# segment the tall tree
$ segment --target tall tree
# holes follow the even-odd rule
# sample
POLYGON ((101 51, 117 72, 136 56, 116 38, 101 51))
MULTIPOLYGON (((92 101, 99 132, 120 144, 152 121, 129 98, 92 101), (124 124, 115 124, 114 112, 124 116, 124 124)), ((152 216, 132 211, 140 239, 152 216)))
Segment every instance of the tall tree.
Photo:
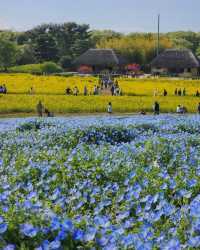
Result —
POLYGON ((17 57, 18 49, 16 44, 15 43, 3 38, 0 38, 0 67, 3 67, 6 72, 8 68, 9 67, 15 64, 17 57))
POLYGON ((35 53, 36 57, 40 62, 47 61, 57 61, 58 59, 58 51, 57 44, 55 39, 51 34, 47 33, 43 34, 40 34, 38 37, 34 46, 35 48, 35 53))

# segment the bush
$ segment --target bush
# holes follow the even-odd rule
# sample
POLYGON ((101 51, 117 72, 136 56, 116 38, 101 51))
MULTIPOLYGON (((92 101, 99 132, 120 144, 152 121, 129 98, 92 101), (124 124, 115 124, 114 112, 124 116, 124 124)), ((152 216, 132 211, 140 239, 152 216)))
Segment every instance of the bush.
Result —
POLYGON ((9 71, 13 73, 27 73, 38 74, 42 74, 42 70, 41 66, 43 65, 39 64, 27 64, 29 65, 25 65, 17 66, 9 68, 9 71))
POLYGON ((62 72, 61 66, 60 68, 57 64, 56 64, 52 62, 46 62, 42 64, 32 64, 17 66, 9 68, 9 71, 13 73, 23 73, 40 74, 44 74, 42 73, 49 74, 58 73, 62 72))
POLYGON ((43 63, 41 67, 42 71, 42 73, 51 74, 55 73, 59 73, 62 72, 62 68, 55 63, 53 62, 47 62, 43 63))

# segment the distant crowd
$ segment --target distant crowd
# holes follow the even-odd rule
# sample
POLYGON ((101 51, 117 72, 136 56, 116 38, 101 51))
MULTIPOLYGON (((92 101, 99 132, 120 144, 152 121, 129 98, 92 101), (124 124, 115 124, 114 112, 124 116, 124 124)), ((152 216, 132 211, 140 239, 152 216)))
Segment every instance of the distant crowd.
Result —
MULTIPOLYGON (((110 78, 102 77, 96 86, 95 84, 92 90, 87 87, 87 85, 84 86, 83 93, 84 96, 99 95, 103 95, 101 94, 107 95, 109 94, 113 96, 121 96, 123 95, 122 90, 119 85, 118 81, 110 78)), ((78 87, 74 86, 73 88, 67 87, 65 90, 65 94, 68 95, 72 95, 77 96, 81 93, 78 87)), ((163 91, 159 91, 158 89, 154 89, 153 94, 154 97, 159 96, 168 96, 168 91, 164 88, 163 91)), ((177 96, 186 96, 187 92, 185 88, 181 89, 176 88, 174 91, 174 95, 177 96)), ((7 94, 8 92, 7 88, 5 84, 1 85, 0 86, 0 94, 7 94)), ((27 94, 31 95, 35 95, 36 93, 35 89, 33 87, 29 87, 31 88, 27 91, 27 94)), ((197 89, 193 96, 200 97, 200 91, 197 89)))
MULTIPOLYGON (((121 96, 122 94, 122 89, 120 88, 117 80, 115 81, 109 78, 101 78, 103 79, 99 79, 99 81, 98 85, 94 85, 92 92, 91 90, 90 92, 88 88, 85 84, 83 91, 83 95, 85 96, 92 95, 101 95, 103 91, 107 91, 105 92, 107 93, 111 92, 109 93, 113 96, 121 96)), ((78 96, 78 95, 80 92, 77 86, 76 86, 72 89, 69 87, 67 87, 65 91, 66 95, 71 95, 78 96)))

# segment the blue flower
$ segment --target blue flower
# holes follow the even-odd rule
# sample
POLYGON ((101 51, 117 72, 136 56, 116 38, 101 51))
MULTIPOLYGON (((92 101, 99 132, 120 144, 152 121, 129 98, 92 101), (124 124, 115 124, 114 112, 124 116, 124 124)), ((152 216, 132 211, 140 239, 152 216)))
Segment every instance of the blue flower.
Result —
POLYGON ((27 199, 31 199, 37 197, 37 193, 34 191, 30 192, 27 196, 27 199))
POLYGON ((15 250, 16 246, 15 248, 15 245, 11 244, 9 244, 2 249, 4 250, 15 250))
POLYGON ((175 239, 172 239, 168 242, 167 243, 164 247, 164 250, 181 250, 181 246, 179 240, 177 238, 173 238, 175 239))
POLYGON ((2 234, 6 232, 8 227, 6 223, 1 223, 0 226, 0 234, 2 234))
POLYGON ((195 179, 191 179, 190 181, 189 179, 187 183, 188 187, 192 188, 193 187, 197 184, 197 180, 195 179))
POLYGON ((190 237, 190 239, 188 241, 188 245, 191 247, 196 247, 194 248, 199 247, 200 247, 200 236, 195 236, 197 237, 190 237))
POLYGON ((84 237, 84 233, 83 230, 77 229, 75 229, 73 235, 73 239, 79 241, 83 241, 84 237))
POLYGON ((102 247, 106 246, 108 242, 109 239, 106 237, 100 237, 102 238, 98 238, 97 241, 98 245, 102 247))
POLYGON ((61 244, 61 242, 57 240, 52 241, 49 245, 49 249, 52 250, 56 250, 60 248, 61 244))
POLYGON ((84 235, 84 241, 89 242, 89 241, 93 241, 95 237, 97 230, 93 227, 89 227, 86 231, 84 235))
POLYGON ((116 216, 116 220, 119 221, 120 221, 128 217, 129 217, 130 213, 130 211, 124 211, 120 213, 116 216))
POLYGON ((62 224, 63 228, 67 231, 72 232, 73 230, 73 224, 71 220, 67 219, 66 218, 62 224))
POLYGON ((194 199, 190 205, 190 215, 196 217, 200 217, 200 202, 195 200, 194 199))
POLYGON ((33 238, 37 235, 38 231, 38 229, 32 225, 27 223, 23 224, 20 226, 20 229, 21 233, 28 237, 33 238))
POLYGON ((64 227, 63 229, 59 231, 57 236, 56 239, 57 240, 64 240, 67 236, 67 234, 65 230, 64 231, 64 227))
POLYGON ((60 221, 57 217, 53 217, 52 222, 51 220, 51 225, 50 226, 52 230, 58 230, 59 229, 61 225, 60 221))

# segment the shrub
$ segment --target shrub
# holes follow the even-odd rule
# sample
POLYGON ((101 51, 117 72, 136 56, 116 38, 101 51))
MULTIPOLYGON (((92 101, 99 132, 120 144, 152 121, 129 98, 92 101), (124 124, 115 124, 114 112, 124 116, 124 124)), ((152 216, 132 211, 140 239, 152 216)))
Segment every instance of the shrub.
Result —
POLYGON ((62 71, 61 67, 56 64, 57 63, 51 62, 46 62, 42 64, 41 67, 42 73, 50 74, 62 72, 62 71))
POLYGON ((42 64, 29 64, 27 65, 16 66, 9 68, 9 70, 10 72, 15 73, 29 73, 38 74, 42 74, 41 65, 42 64))
POLYGON ((9 71, 13 73, 26 73, 37 74, 41 74, 45 73, 46 74, 50 74, 62 72, 61 66, 60 68, 57 64, 56 64, 52 62, 46 62, 42 64, 32 64, 17 66, 9 68, 9 71))

